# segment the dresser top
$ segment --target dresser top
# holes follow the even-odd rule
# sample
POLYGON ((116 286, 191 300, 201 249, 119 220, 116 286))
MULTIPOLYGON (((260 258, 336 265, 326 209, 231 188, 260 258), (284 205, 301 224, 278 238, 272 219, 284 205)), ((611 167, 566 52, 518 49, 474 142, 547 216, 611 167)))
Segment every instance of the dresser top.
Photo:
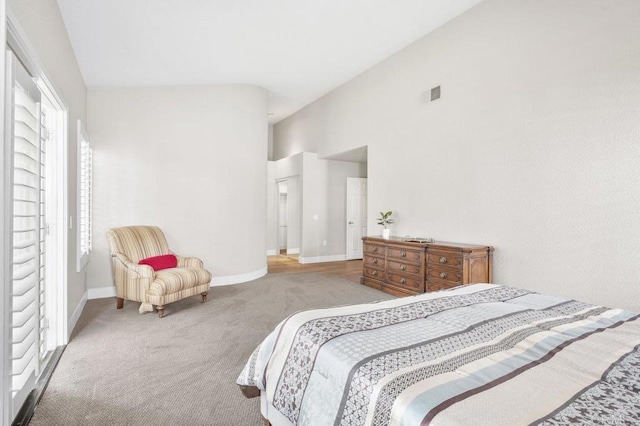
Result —
POLYGON ((418 247, 423 247, 436 246, 458 248, 473 250, 482 249, 489 249, 493 252, 493 247, 484 245, 437 241, 431 242, 430 243, 420 242, 423 238, 409 237, 390 237, 386 239, 379 236, 367 236, 362 238, 365 241, 375 242, 387 244, 400 243, 403 245, 418 247))

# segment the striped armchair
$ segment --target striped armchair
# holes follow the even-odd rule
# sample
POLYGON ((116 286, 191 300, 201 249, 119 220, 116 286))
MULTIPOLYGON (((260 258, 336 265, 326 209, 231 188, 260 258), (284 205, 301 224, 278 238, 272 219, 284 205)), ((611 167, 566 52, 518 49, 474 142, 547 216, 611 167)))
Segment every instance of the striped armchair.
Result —
POLYGON ((176 255, 178 262, 177 267, 155 271, 151 266, 137 264, 140 260, 160 255, 173 254, 169 249, 167 242, 163 233, 157 226, 131 226, 110 229, 107 234, 111 249, 113 277, 117 295, 117 309, 121 309, 124 303, 124 299, 141 302, 140 313, 153 311, 153 305, 157 306, 159 318, 163 317, 165 305, 187 297, 201 294, 203 303, 206 299, 212 276, 207 270, 203 269, 203 263, 200 259, 193 257, 181 257, 176 255))

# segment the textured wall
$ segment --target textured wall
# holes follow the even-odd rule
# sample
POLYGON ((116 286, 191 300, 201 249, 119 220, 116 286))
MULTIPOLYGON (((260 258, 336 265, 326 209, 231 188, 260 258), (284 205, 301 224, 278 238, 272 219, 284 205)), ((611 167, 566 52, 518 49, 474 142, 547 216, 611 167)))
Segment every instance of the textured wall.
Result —
MULTIPOLYGON (((495 282, 611 305, 640 310, 640 120, 640 2, 633 0, 606 2, 596 0, 486 0, 469 11, 274 126, 274 160, 303 151, 317 152, 320 157, 368 145, 369 211, 394 210, 398 218, 394 231, 399 235, 431 236, 443 240, 495 245, 495 282), (442 86, 442 98, 432 103, 425 99, 430 87, 442 86)), ((369 234, 379 231, 370 217, 369 234)))
POLYGON ((170 246, 177 254, 199 256, 214 276, 213 283, 219 284, 242 281, 266 273, 266 193, 268 126, 267 121, 267 92, 255 86, 229 85, 193 87, 117 89, 90 89, 88 97, 88 127, 94 152, 94 248, 89 269, 88 288, 111 287, 110 256, 105 233, 111 227, 142 224, 159 225, 166 234, 170 246))

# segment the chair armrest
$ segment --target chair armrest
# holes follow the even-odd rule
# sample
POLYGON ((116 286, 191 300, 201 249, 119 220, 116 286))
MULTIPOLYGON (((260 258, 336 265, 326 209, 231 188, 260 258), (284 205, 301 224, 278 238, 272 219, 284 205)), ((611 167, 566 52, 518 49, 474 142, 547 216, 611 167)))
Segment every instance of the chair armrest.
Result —
POLYGON ((203 261, 200 259, 196 257, 183 257, 171 252, 172 255, 173 253, 176 257, 178 262, 177 267, 188 267, 203 268, 203 261))
POLYGON ((153 268, 148 265, 142 265, 136 264, 130 261, 128 257, 121 253, 113 252, 112 257, 122 263, 128 272, 134 274, 133 278, 154 278, 155 274, 153 268))

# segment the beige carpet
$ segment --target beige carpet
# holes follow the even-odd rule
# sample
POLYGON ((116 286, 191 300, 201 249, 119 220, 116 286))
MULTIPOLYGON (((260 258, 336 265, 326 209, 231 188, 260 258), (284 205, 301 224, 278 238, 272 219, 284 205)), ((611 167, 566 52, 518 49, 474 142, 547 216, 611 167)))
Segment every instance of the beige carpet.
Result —
POLYGON ((159 319, 155 313, 138 314, 138 303, 126 302, 123 310, 115 310, 115 299, 92 300, 88 302, 75 329, 74 334, 59 363, 30 423, 31 426, 49 425, 262 425, 258 399, 246 400, 235 385, 235 380, 252 351, 277 323, 291 313, 304 309, 389 299, 393 296, 342 279, 320 274, 274 274, 249 283, 211 288, 209 301, 203 304, 195 297, 167 305, 164 318, 159 319))

